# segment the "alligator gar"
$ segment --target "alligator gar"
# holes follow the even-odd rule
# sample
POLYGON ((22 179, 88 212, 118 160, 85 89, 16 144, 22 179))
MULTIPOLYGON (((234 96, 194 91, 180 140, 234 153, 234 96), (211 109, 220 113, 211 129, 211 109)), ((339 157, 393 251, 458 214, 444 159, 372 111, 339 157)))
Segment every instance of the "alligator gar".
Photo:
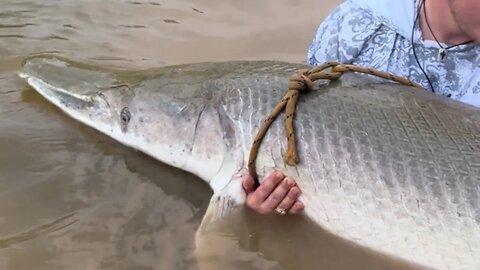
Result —
MULTIPOLYGON (((299 98, 295 125, 300 163, 296 166, 285 166, 282 155, 287 146, 282 121, 277 121, 271 126, 263 143, 256 163, 261 178, 267 169, 276 168, 295 178, 303 192, 301 199, 305 205, 305 215, 327 231, 365 247, 421 265, 438 269, 480 269, 480 156, 480 109, 425 91, 392 83, 381 82, 357 75, 345 75, 339 82, 317 83, 314 91, 299 98)), ((246 172, 246 162, 252 141, 263 120, 283 96, 290 76, 304 65, 272 61, 243 61, 187 64, 142 70, 116 70, 92 66, 54 57, 32 57, 25 61, 19 74, 39 93, 71 117, 103 133, 124 145, 137 149, 162 162, 192 173, 209 183, 214 193, 204 222, 213 222, 212 215, 225 216, 244 205, 245 195, 241 187, 241 175, 246 172)))

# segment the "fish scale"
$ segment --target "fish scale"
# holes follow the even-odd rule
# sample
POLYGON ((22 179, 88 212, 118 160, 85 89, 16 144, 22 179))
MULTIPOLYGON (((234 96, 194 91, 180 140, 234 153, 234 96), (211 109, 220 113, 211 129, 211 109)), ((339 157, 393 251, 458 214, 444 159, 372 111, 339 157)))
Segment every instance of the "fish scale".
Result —
MULTIPOLYGON (((275 167, 294 177, 301 189, 306 215, 320 226, 338 236, 365 247, 415 263, 438 269, 480 269, 480 143, 479 128, 480 110, 424 91, 394 84, 373 82, 362 76, 346 74, 337 83, 317 83, 314 91, 300 97, 295 116, 295 128, 300 163, 294 167, 285 165, 282 157, 287 145, 282 117, 272 124, 260 148, 256 163, 260 176, 265 175, 267 168, 275 167)), ((25 63, 21 73, 33 87, 67 113, 119 141, 146 153, 161 161, 194 173, 211 184, 217 197, 208 208, 227 214, 232 203, 223 203, 228 196, 238 197, 238 191, 226 191, 237 170, 233 164, 238 157, 244 169, 254 135, 275 105, 280 101, 287 86, 287 80, 293 72, 306 66, 270 61, 247 61, 216 63, 202 63, 153 69, 146 72, 147 76, 129 76, 125 73, 75 65, 59 60, 33 58, 25 63), (138 78, 127 95, 126 87, 104 92, 114 116, 127 105, 132 109, 132 123, 125 133, 118 128, 118 119, 101 119, 108 128, 103 128, 99 121, 79 115, 87 106, 68 106, 72 99, 62 96, 71 91, 72 96, 94 95, 98 89, 78 89, 78 85, 107 85, 123 78, 138 78), (221 148, 233 129, 237 149, 221 148), (225 183, 215 177, 226 170, 225 183), (169 143, 168 154, 164 153, 162 143, 169 143), (192 143, 197 152, 185 151, 192 143), (77 71, 82 82, 75 82, 77 71), (220 108, 225 109, 225 115, 218 112, 220 108), (137 113, 143 122, 136 122, 137 113), (55 93, 59 89, 64 89, 61 95, 55 93), (236 150, 244 153, 235 157, 236 150), (88 78, 99 81, 89 82, 88 78)))
MULTIPOLYGON (((298 165, 298 170, 303 170, 304 164, 324 164, 325 155, 330 155, 335 163, 328 170, 335 173, 328 182, 330 190, 318 190, 319 193, 340 189, 348 196, 356 196, 356 192, 351 192, 354 182, 352 168, 356 168, 356 172, 363 171, 365 176, 362 181, 381 181, 388 192, 387 205, 374 207, 375 211, 386 211, 381 221, 392 227, 403 219, 410 219, 414 229, 417 225, 430 226, 439 233, 430 241, 424 241, 425 253, 429 253, 430 257, 419 256, 407 251, 416 249, 404 246, 406 254, 412 255, 421 261, 439 259, 437 267, 443 268, 447 265, 456 266, 458 262, 455 258, 450 262, 443 259, 441 255, 427 250, 436 250, 435 245, 439 243, 447 244, 447 237, 442 237, 440 232, 444 227, 446 235, 454 228, 455 220, 442 211, 436 213, 436 209, 444 209, 446 205, 453 204, 452 198, 467 198, 478 203, 478 188, 463 188, 465 194, 460 195, 447 189, 445 183, 456 182, 459 174, 465 173, 470 176, 471 181, 464 180, 466 185, 478 186, 479 177, 469 170, 475 165, 464 157, 465 152, 472 148, 465 143, 465 139, 472 130, 479 130, 471 121, 448 120, 443 122, 437 115, 449 115, 447 109, 427 104, 435 99, 420 99, 413 94, 403 97, 404 104, 391 108, 371 105, 364 110, 350 111, 359 103, 349 102, 349 98, 342 100, 337 94, 334 99, 326 97, 314 106, 299 103, 296 115, 296 126, 311 125, 304 119, 315 120, 317 142, 308 141, 309 132, 302 132, 301 128, 296 128, 299 144, 299 153, 302 163, 298 165), (345 133, 360 123, 368 137, 368 143, 360 136, 352 139, 357 147, 347 146, 345 133), (366 167, 344 164, 354 164, 347 156, 355 156, 362 147, 374 152, 370 161, 364 160, 366 167), (459 161, 452 163, 456 168, 457 174, 449 174, 453 178, 443 177, 441 172, 445 165, 453 162, 448 157, 457 157, 459 161), (444 148, 437 133, 445 133, 446 129, 451 139, 447 141, 452 148, 444 148), (412 216, 413 211, 419 211, 426 216, 419 224, 414 220, 418 215, 412 216), (322 151, 320 156, 313 154, 307 150, 317 144, 322 151), (338 185, 334 178, 344 178, 339 182, 348 182, 350 185, 338 185), (410 210, 405 207, 397 207, 407 200, 410 210), (323 145, 326 141, 328 145, 327 150, 323 145), (373 163, 374 168, 368 166, 369 162, 373 163), (353 118, 348 115, 357 112, 353 118), (410 160, 415 163, 404 164, 410 160), (446 229, 443 223, 450 226, 446 229), (405 193, 408 196, 398 196, 405 193)), ((396 242, 389 251, 398 254, 401 240, 394 237, 393 228, 387 239, 366 240, 359 235, 368 235, 367 231, 356 230, 357 234, 351 233, 350 237, 360 242, 365 241, 380 250, 386 242, 396 242)), ((356 227, 347 225, 344 218, 332 219, 327 226, 331 231, 338 232, 340 227, 356 227)), ((270 145, 268 134, 260 151, 269 151, 268 148, 278 147, 278 141, 270 145)), ((455 208, 462 211, 467 211, 476 206, 459 203, 455 208)), ((341 213, 346 210, 343 206, 331 207, 341 213)), ((408 241, 412 246, 416 245, 414 236, 408 241)), ((342 89, 342 92, 359 91, 358 89, 342 89)), ((478 143, 470 135, 470 144, 478 143)), ((456 249, 443 248, 445 253, 456 249)), ((312 175, 310 181, 315 181, 316 175, 312 175)), ((285 140, 282 140, 282 148, 286 147, 285 140)), ((371 227, 365 226, 363 230, 371 230, 371 227)), ((316 99, 305 95, 304 99, 316 99)), ((301 179, 299 184, 301 187, 305 179, 301 179)), ((322 204, 320 199, 319 201, 310 204, 322 204)), ((346 229, 341 231, 345 234, 349 234, 346 229)), ((364 188, 371 186, 366 182, 364 188)), ((397 91, 397 97, 403 98, 397 91)), ((269 107, 273 108, 275 101, 269 107)), ((282 127, 275 126, 271 129, 282 127)))

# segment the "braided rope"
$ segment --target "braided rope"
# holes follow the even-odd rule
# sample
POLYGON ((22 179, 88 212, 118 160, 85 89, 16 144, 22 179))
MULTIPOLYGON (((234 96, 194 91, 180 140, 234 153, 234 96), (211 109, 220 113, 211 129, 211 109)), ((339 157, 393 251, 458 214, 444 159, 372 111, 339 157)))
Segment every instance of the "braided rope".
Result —
POLYGON ((279 114, 285 109, 285 128, 287 139, 287 149, 284 155, 284 162, 289 165, 293 166, 299 163, 299 159, 297 153, 294 129, 294 119, 299 93, 309 92, 313 90, 313 83, 319 79, 338 80, 346 72, 354 72, 367 74, 397 82, 401 84, 417 88, 423 88, 422 86, 403 77, 373 69, 354 65, 344 64, 336 62, 327 62, 311 69, 305 69, 297 71, 289 80, 287 92, 265 120, 256 135, 251 147, 248 163, 249 174, 253 177, 257 186, 259 185, 258 176, 256 172, 256 160, 261 143, 268 129, 279 114), (330 67, 330 72, 323 72, 330 67))

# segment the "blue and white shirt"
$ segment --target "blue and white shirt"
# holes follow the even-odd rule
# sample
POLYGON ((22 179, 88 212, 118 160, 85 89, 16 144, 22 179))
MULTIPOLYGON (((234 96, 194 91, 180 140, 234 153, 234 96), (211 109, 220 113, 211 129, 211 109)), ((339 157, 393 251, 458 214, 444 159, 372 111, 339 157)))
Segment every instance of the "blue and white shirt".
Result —
MULTIPOLYGON (((431 81, 436 93, 476 106, 480 108, 480 46, 474 43, 455 47, 448 50, 447 55, 443 61, 437 59, 440 47, 435 41, 426 40, 422 38, 419 22, 413 26, 419 4, 419 0, 347 0, 341 4, 320 24, 315 37, 308 51, 308 64, 317 65, 327 61, 337 61, 343 63, 370 67, 405 77, 420 84, 427 89, 431 89, 427 79, 417 63, 412 50, 413 44, 419 61, 431 81)), ((446 43, 441 46, 447 47, 446 43)))

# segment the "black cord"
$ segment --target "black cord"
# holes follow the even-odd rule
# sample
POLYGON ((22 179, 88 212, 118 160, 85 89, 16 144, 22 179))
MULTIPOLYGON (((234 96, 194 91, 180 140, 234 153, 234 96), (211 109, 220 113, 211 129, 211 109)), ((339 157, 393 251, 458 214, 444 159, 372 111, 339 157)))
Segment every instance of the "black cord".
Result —
POLYGON ((428 76, 426 72, 421 65, 418 58, 415 50, 414 35, 414 30, 419 18, 419 17, 422 7, 424 7, 425 1, 426 0, 421 0, 421 3, 419 4, 418 11, 416 15, 412 29, 411 40, 414 57, 418 65, 425 76, 433 93, 435 93, 436 92, 434 88, 431 80, 428 76))

